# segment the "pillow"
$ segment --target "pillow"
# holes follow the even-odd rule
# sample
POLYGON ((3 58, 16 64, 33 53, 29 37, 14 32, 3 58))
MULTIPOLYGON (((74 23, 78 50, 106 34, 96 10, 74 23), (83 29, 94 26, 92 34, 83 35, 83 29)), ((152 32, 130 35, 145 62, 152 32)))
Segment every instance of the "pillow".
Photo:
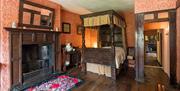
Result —
POLYGON ((101 47, 104 48, 111 48, 111 46, 107 46, 105 47, 101 47))

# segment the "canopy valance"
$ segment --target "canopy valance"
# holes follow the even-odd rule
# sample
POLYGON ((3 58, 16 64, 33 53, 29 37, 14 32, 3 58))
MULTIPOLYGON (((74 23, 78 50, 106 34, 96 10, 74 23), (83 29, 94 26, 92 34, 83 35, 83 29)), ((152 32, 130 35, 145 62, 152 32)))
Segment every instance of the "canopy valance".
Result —
POLYGON ((96 15, 88 14, 89 15, 85 15, 81 16, 84 18, 82 18, 84 27, 94 27, 104 25, 108 25, 106 24, 110 25, 111 24, 111 20, 112 20, 114 25, 121 27, 125 28, 123 27, 125 27, 125 23, 122 18, 123 17, 118 16, 120 15, 114 14, 116 12, 112 11, 107 11, 105 12, 98 12, 100 13, 96 15), (113 17, 111 17, 112 14, 113 17))

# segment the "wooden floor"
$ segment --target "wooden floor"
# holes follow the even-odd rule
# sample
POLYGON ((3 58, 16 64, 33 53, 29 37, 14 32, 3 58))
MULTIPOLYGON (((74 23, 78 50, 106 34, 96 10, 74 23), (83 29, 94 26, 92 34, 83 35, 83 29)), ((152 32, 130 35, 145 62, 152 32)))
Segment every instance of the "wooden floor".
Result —
POLYGON ((146 65, 153 66, 159 66, 160 68, 160 65, 157 60, 147 60, 143 63, 146 65))
POLYGON ((160 66, 160 64, 158 62, 157 57, 152 56, 152 54, 150 54, 146 53, 146 57, 144 63, 145 65, 156 66, 160 66))
POLYGON ((143 83, 137 83, 134 79, 134 72, 133 70, 129 70, 129 71, 125 73, 122 72, 119 77, 117 81, 114 81, 109 78, 105 77, 106 76, 98 75, 93 73, 87 72, 89 73, 85 74, 78 75, 80 78, 84 80, 84 82, 79 86, 71 90, 74 91, 180 91, 180 90, 173 89, 169 84, 168 78, 164 72, 160 69, 154 68, 145 68, 145 82, 143 83))

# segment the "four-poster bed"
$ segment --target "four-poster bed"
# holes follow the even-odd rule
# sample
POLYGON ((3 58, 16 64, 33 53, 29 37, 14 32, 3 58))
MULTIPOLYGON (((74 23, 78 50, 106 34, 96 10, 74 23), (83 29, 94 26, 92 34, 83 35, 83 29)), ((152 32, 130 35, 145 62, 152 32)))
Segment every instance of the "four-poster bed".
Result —
POLYGON ((86 71, 92 71, 96 73, 98 73, 97 70, 99 70, 99 73, 105 74, 107 76, 112 77, 112 79, 116 80, 116 76, 118 75, 119 71, 122 67, 122 65, 125 61, 126 57, 126 50, 125 31, 125 22, 123 18, 113 10, 108 10, 110 11, 99 12, 90 14, 82 15, 81 14, 82 23, 83 21, 82 40, 82 58, 83 70, 86 71), (90 27, 99 27, 98 30, 99 38, 97 44, 98 48, 86 48, 85 43, 85 28, 89 28, 90 27))

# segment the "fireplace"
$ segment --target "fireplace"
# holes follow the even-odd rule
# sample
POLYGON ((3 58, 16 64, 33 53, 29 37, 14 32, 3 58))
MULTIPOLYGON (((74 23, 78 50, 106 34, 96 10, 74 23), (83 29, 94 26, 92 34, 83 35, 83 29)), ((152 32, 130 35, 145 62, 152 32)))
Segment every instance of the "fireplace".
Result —
POLYGON ((53 66, 54 66, 53 64, 54 60, 52 56, 53 54, 52 45, 50 44, 39 45, 37 44, 29 44, 27 45, 22 45, 22 73, 23 84, 29 82, 30 80, 30 82, 38 77, 47 75, 52 73, 53 71, 53 66))
POLYGON ((4 28, 9 32, 10 52, 10 68, 11 78, 10 83, 11 81, 11 87, 12 91, 20 91, 26 88, 42 82, 45 81, 50 78, 59 73, 61 73, 61 50, 59 38, 60 32, 51 31, 37 30, 30 29, 10 28, 4 28))

